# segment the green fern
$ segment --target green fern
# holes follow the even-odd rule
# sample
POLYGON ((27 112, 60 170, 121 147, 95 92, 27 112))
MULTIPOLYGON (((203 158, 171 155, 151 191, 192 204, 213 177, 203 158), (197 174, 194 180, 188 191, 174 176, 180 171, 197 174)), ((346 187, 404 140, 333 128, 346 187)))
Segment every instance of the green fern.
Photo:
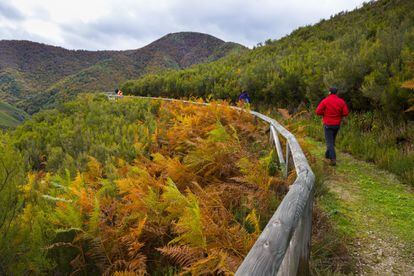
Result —
POLYGON ((174 228, 175 232, 179 234, 179 236, 170 241, 169 244, 179 243, 182 244, 188 244, 193 247, 197 247, 206 248, 206 238, 203 233, 203 228, 200 207, 196 196, 189 191, 187 196, 188 202, 188 206, 185 207, 177 223, 175 223, 174 228))
POLYGON ((256 211, 254 208, 250 213, 246 216, 245 221, 251 224, 254 228, 254 232, 255 234, 259 234, 260 232, 260 218, 257 216, 256 211))
POLYGON ((215 128, 209 132, 208 133, 208 140, 212 142, 225 142, 230 140, 231 139, 231 135, 227 132, 225 127, 222 125, 220 121, 217 121, 215 128))
POLYGON ((100 205, 99 201, 97 197, 94 198, 94 203, 93 210, 90 216, 88 223, 88 233, 91 237, 95 237, 99 233, 100 215, 100 205))
POLYGON ((187 205, 188 207, 188 201, 186 197, 180 192, 174 182, 169 178, 167 180, 167 185, 163 188, 164 191, 161 198, 167 204, 166 211, 169 212, 170 216, 168 216, 172 219, 174 219, 180 217, 182 211, 187 205))

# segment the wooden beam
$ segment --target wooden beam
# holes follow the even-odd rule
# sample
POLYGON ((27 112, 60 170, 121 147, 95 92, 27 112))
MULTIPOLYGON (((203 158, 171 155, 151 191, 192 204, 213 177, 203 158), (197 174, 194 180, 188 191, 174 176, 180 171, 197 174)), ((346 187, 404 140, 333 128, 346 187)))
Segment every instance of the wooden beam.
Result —
POLYGON ((272 140, 273 140, 276 148, 279 161, 280 165, 284 165, 285 163, 284 156, 283 158, 283 153, 280 141, 278 137, 278 135, 277 131, 273 125, 271 124, 270 123, 270 128, 272 140))

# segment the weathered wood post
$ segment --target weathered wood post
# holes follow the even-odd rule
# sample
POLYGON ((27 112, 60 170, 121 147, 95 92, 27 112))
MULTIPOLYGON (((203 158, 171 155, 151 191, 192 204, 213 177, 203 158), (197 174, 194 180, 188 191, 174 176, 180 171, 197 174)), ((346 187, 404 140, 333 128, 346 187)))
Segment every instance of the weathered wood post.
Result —
POLYGON ((289 169, 289 157, 290 151, 289 144, 290 143, 286 142, 286 153, 285 151, 286 155, 285 164, 284 177, 287 178, 289 169))
POLYGON ((310 257, 311 240, 312 224, 313 202, 314 195, 314 191, 312 190, 306 207, 302 218, 303 228, 304 226, 303 236, 302 247, 300 251, 301 253, 299 261, 298 275, 310 275, 309 261, 310 257))
POLYGON ((271 123, 270 125, 271 135, 273 139, 272 140, 274 141, 274 145, 275 145, 280 165, 283 166, 285 165, 285 161, 283 155, 283 153, 280 141, 278 135, 277 131, 271 123))

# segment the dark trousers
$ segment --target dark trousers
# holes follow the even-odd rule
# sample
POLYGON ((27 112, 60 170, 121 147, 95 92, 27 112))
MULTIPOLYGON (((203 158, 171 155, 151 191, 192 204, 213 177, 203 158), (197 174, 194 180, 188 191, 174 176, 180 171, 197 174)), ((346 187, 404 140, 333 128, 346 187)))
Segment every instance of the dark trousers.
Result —
POLYGON ((324 129, 326 145, 327 150, 326 150, 325 154, 325 158, 331 159, 332 160, 336 160, 335 144, 335 140, 340 127, 339 125, 324 125, 324 129))

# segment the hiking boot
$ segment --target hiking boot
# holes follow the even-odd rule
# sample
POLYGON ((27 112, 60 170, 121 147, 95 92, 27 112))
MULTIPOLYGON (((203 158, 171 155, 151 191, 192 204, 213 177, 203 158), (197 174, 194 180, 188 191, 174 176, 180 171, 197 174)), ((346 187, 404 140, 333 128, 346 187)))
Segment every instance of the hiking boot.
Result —
POLYGON ((332 166, 336 166, 336 159, 331 159, 329 164, 332 166))

